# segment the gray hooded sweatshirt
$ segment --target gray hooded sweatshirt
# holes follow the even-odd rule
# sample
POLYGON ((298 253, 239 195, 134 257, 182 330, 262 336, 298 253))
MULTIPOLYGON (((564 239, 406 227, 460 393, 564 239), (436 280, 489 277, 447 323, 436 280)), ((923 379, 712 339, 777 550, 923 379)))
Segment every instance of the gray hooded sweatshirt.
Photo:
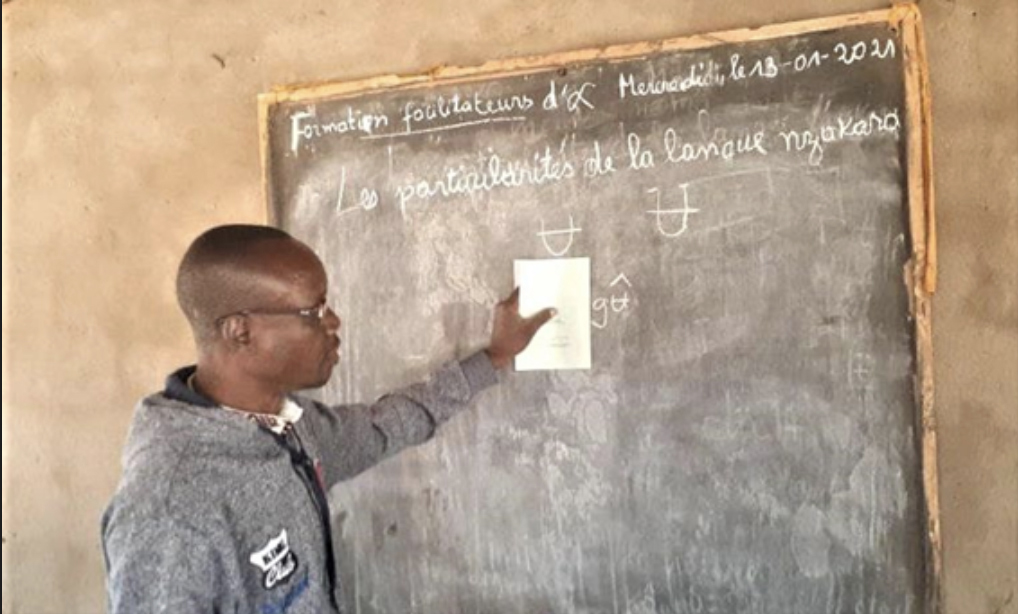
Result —
POLYGON ((332 544, 326 493, 332 485, 355 475, 405 447, 428 440, 438 426, 468 404, 476 393, 497 381, 495 371, 484 352, 444 366, 427 381, 382 398, 376 404, 328 407, 300 396, 291 398, 303 408, 303 416, 280 436, 238 412, 226 410, 188 388, 186 381, 195 368, 184 368, 168 377, 166 389, 143 400, 137 407, 124 453, 122 481, 102 519, 102 542, 106 562, 109 611, 113 614, 318 614, 338 612, 343 601, 332 544))

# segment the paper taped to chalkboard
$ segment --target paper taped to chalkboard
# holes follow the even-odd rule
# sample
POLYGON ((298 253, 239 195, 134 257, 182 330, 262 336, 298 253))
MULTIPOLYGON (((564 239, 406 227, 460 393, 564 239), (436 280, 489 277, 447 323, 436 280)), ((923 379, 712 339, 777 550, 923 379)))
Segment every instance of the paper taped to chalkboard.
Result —
POLYGON ((590 258, 564 258, 560 259, 514 260, 514 281, 519 290, 519 307, 521 315, 529 317, 546 308, 556 308, 557 314, 539 330, 526 349, 515 358, 515 367, 517 371, 576 369, 587 369, 591 367, 590 258))

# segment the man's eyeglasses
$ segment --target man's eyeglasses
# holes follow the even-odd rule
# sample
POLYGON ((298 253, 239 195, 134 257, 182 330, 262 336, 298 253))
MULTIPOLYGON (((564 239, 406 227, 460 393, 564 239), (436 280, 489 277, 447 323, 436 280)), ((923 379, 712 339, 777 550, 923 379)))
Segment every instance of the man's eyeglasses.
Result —
POLYGON ((253 315, 280 316, 296 316, 304 318, 310 321, 319 322, 323 321, 329 311, 329 307, 326 301, 323 301, 315 306, 304 308, 285 309, 263 308, 253 308, 241 310, 224 315, 216 319, 216 325, 220 324, 226 319, 230 317, 240 315, 244 316, 253 315))

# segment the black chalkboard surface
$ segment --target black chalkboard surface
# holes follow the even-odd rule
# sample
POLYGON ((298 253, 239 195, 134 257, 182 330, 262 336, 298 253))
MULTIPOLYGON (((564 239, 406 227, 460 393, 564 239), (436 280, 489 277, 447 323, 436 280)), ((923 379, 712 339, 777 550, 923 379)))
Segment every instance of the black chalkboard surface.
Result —
POLYGON ((351 612, 774 613, 912 613, 935 609, 939 562, 927 336, 932 247, 919 14, 908 6, 875 13, 491 64, 475 68, 274 92, 261 97, 266 191, 271 220, 316 248, 331 273, 331 300, 344 318, 344 360, 321 397, 330 402, 370 400, 486 343, 491 306, 511 290, 514 258, 588 257, 591 262, 592 369, 510 374, 428 444, 388 461, 331 492, 341 570, 351 612))

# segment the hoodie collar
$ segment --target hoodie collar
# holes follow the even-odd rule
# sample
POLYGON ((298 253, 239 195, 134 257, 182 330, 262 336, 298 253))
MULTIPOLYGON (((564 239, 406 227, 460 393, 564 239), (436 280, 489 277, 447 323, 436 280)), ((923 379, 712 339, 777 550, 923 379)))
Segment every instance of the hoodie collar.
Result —
POLYGON ((289 427, 301 419, 303 412, 303 408, 289 397, 285 398, 283 407, 279 415, 256 414, 220 405, 188 385, 188 380, 193 376, 197 368, 195 364, 178 369, 167 377, 164 391, 164 395, 170 399, 208 408, 222 408, 245 416, 260 426, 278 434, 282 434, 289 427))
POLYGON ((192 389, 187 383, 188 379, 196 372, 196 365, 191 365, 179 369, 168 376, 165 384, 164 395, 171 399, 198 406, 211 408, 218 407, 217 403, 207 397, 192 389))

